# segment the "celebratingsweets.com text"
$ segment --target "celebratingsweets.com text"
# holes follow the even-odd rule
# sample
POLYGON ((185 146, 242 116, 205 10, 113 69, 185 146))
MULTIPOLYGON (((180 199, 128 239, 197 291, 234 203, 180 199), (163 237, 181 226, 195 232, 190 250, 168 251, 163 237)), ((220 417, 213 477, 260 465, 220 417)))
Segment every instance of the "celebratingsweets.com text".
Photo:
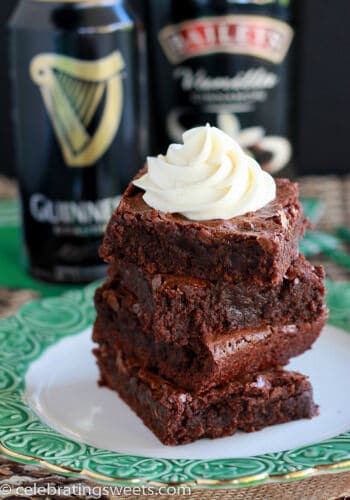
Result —
POLYGON ((63 486, 44 484, 34 484, 30 486, 18 486, 8 483, 0 483, 0 498, 5 499, 10 496, 29 497, 42 497, 46 498, 55 497, 70 497, 75 496, 93 500, 108 496, 118 497, 119 496, 159 496, 190 496, 193 490, 188 486, 165 486, 161 487, 145 486, 136 486, 97 485, 93 486, 82 484, 61 485, 63 486))

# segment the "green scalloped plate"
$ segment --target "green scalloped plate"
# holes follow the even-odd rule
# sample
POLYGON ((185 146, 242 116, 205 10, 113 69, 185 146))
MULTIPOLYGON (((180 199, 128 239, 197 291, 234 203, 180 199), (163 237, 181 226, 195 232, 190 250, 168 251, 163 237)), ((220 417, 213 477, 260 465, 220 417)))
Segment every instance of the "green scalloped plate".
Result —
MULTIPOLYGON (((31 409, 25 400, 25 381, 27 372, 34 362, 41 358, 45 351, 63 339, 76 335, 91 327, 95 316, 93 301, 95 286, 90 286, 82 290, 69 292, 58 298, 51 298, 33 302, 23 307, 15 317, 0 321, 0 451, 18 462, 43 465, 56 472, 73 477, 87 477, 96 481, 118 484, 161 485, 178 484, 196 487, 222 488, 253 485, 266 482, 299 479, 327 471, 350 470, 350 431, 322 442, 281 452, 243 458, 205 459, 170 459, 143 457, 113 452, 88 445, 65 436, 46 425, 31 409)), ((330 324, 350 333, 350 284, 328 283, 328 302, 330 309, 330 324)))

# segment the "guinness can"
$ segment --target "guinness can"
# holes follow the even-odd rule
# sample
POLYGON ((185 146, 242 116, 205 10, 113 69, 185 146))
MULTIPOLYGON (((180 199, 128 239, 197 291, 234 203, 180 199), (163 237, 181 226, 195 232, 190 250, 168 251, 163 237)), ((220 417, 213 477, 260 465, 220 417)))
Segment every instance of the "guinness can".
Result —
POLYGON ((22 0, 11 21, 11 46, 17 170, 21 192, 25 249, 31 274, 40 279, 57 282, 76 283, 88 282, 103 276, 105 268, 98 256, 98 251, 106 225, 118 202, 118 196, 141 165, 141 158, 145 155, 140 142, 139 97, 136 24, 122 1, 114 0, 22 0))
POLYGON ((149 32, 153 95, 158 143, 154 148, 164 150, 169 142, 180 142, 184 130, 207 123, 217 126, 232 136, 270 172, 279 174, 291 165, 292 154, 291 135, 291 49, 294 33, 292 26, 292 9, 290 0, 161 0, 149 0, 149 32))

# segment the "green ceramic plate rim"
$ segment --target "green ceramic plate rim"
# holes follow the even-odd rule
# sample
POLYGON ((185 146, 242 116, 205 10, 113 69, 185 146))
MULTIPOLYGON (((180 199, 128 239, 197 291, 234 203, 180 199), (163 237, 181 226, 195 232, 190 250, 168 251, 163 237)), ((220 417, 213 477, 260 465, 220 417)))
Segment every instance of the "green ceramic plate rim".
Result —
MULTIPOLYGON (((92 325, 95 315, 93 304, 94 284, 83 289, 68 292, 60 297, 44 299, 27 304, 14 316, 0 322, 0 451, 16 461, 33 464, 40 464, 55 472, 72 477, 86 477, 99 482, 127 485, 188 485, 194 487, 223 488, 249 486, 267 482, 296 480, 320 473, 350 470, 350 431, 323 442, 283 452, 239 459, 199 460, 180 460, 158 459, 120 454, 96 448, 68 439, 41 422, 28 406, 23 398, 25 375, 29 366, 49 347, 64 337, 77 334, 92 325)), ((330 308, 330 324, 350 332, 350 284, 328 282, 328 304, 330 308)))

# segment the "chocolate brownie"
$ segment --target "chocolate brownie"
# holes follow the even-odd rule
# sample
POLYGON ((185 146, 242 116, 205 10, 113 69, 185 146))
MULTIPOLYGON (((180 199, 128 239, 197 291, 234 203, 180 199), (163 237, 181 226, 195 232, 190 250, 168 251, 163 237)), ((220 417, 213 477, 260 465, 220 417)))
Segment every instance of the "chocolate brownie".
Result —
POLYGON ((287 271, 282 282, 274 286, 269 283, 263 285, 241 282, 236 283, 219 281, 213 282, 196 278, 156 274, 152 275, 143 273, 138 267, 132 264, 127 265, 115 264, 110 271, 110 278, 98 292, 96 298, 96 306, 103 299, 116 313, 117 326, 123 315, 135 314, 144 332, 151 332, 156 340, 185 345, 194 337, 205 338, 237 330, 262 328, 267 326, 300 325, 313 321, 322 315, 326 309, 324 300, 325 292, 323 267, 313 267, 301 254, 287 271))
POLYGON ((296 325, 257 327, 253 330, 240 330, 205 339, 193 339, 185 346, 181 346, 171 343, 155 341, 151 333, 144 333, 137 318, 123 309, 123 320, 103 302, 97 305, 98 317, 94 327, 94 333, 93 340, 98 343, 107 344, 109 348, 122 351, 127 358, 135 358, 142 368, 150 368, 168 380, 188 390, 197 391, 220 384, 224 384, 233 379, 249 373, 288 363, 291 358, 299 355, 309 349, 318 337, 326 321, 325 312, 312 322, 296 325))
POLYGON ((248 376, 223 386, 216 387, 196 395, 190 393, 170 384, 150 371, 140 368, 138 364, 130 359, 126 361, 120 353, 111 352, 103 346, 96 354, 101 373, 101 384, 115 390, 165 445, 176 445, 189 443, 201 438, 215 438, 232 435, 238 430, 250 432, 259 430, 267 426, 304 418, 311 418, 317 414, 317 408, 313 401, 313 390, 306 376, 277 369, 248 376))
POLYGON ((298 196, 298 186, 287 179, 277 179, 277 198, 260 210, 227 220, 194 221, 177 214, 164 213, 151 208, 143 201, 143 191, 130 184, 125 193, 119 207, 112 216, 100 252, 101 257, 108 263, 119 261, 136 264, 146 273, 160 273, 180 275, 212 280, 241 281, 262 283, 267 282, 280 283, 291 262, 298 256, 298 242, 302 237, 307 225, 298 196))

